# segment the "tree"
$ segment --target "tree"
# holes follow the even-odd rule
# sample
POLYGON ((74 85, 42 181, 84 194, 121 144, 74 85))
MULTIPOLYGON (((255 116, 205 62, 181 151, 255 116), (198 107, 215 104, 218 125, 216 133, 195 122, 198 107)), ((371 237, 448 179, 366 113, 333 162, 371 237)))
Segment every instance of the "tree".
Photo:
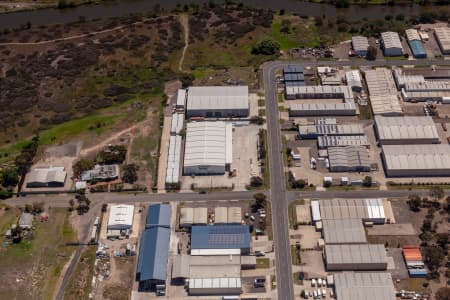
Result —
POLYGON ((78 194, 74 197, 77 199, 78 205, 76 209, 78 213, 79 214, 81 215, 89 211, 90 205, 90 200, 83 194, 78 194))
POLYGON ((450 287, 442 287, 436 292, 435 296, 435 299, 438 300, 450 300, 450 287))
POLYGON ((371 187, 372 185, 372 177, 370 176, 365 176, 364 180, 363 181, 363 186, 367 187, 371 187))
POLYGON ((5 187, 13 187, 17 185, 19 181, 19 176, 16 168, 7 168, 2 170, 0 175, 1 179, 1 185, 5 187))
POLYGON ((73 172, 75 177, 76 177, 80 176, 83 172, 91 169, 94 168, 95 164, 93 161, 88 159, 82 158, 73 165, 73 172))
POLYGON ((435 186, 431 187, 429 192, 431 197, 433 197, 436 203, 440 198, 444 197, 444 191, 442 187, 438 186, 435 186))
POLYGON ((279 54, 280 46, 277 42, 274 41, 269 39, 265 39, 253 46, 252 50, 252 54, 272 55, 279 54))
POLYGON ((409 198, 408 202, 407 202, 409 206, 412 211, 416 212, 420 211, 420 209, 422 202, 421 198, 417 195, 410 195, 409 198))
POLYGON ((435 271, 442 265, 445 256, 443 251, 440 247, 436 246, 431 246, 426 248, 425 249, 425 253, 426 261, 430 270, 435 271))
POLYGON ((262 178, 258 176, 253 176, 252 178, 251 176, 250 182, 250 186, 253 187, 259 187, 263 185, 263 183, 264 183, 262 178))
POLYGON ((44 202, 34 202, 32 206, 33 208, 33 213, 39 214, 40 213, 44 211, 44 202))
POLYGON ((255 204, 253 206, 254 210, 262 209, 266 207, 266 195, 262 193, 257 193, 253 195, 253 196, 255 200, 255 204))
POLYGON ((377 48, 373 46, 369 46, 367 49, 366 59, 369 60, 376 60, 377 52, 377 48))
POLYGON ((131 183, 131 184, 137 181, 138 178, 137 173, 138 167, 134 164, 128 164, 123 167, 123 174, 122 178, 125 183, 131 183))

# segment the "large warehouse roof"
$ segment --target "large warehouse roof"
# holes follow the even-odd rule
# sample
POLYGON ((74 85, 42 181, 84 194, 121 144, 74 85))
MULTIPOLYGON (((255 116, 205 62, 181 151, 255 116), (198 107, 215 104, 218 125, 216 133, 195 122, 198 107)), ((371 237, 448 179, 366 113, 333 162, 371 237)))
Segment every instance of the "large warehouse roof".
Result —
POLYGON ((394 140, 401 141, 405 144, 407 140, 427 140, 435 143, 439 141, 439 136, 433 119, 429 116, 411 116, 393 117, 375 116, 375 122, 378 136, 381 142, 386 141, 392 141, 394 140))
POLYGON ((111 206, 109 214, 108 224, 108 228, 121 227, 131 227, 133 223, 134 209, 134 205, 131 205, 122 204, 118 205, 115 205, 111 206))
POLYGON ((50 167, 48 168, 35 168, 28 174, 27 179, 27 186, 46 186, 54 184, 64 185, 65 180, 67 175, 64 167, 50 167))
POLYGON ((350 124, 325 124, 303 125, 298 126, 300 136, 307 136, 330 135, 364 135, 364 129, 362 124, 358 123, 354 123, 350 124))
POLYGON ((377 220, 384 221, 385 217, 384 208, 382 199, 376 198, 378 199, 341 199, 319 200, 320 212, 320 219, 354 219, 356 218, 366 220, 371 220, 375 221, 377 220))
POLYGON ((450 148, 448 145, 440 144, 431 144, 427 145, 382 145, 382 152, 387 175, 400 176, 402 174, 396 174, 396 171, 401 171, 405 172, 403 176, 419 176, 435 175, 440 176, 448 174, 450 175, 450 148), (441 174, 442 171, 446 174, 441 174))
POLYGON ((399 100, 397 96, 397 91, 394 79, 391 70, 384 68, 378 68, 374 70, 369 70, 365 71, 365 76, 369 92, 370 99, 372 108, 374 114, 402 114, 401 106, 399 100))
POLYGON ((141 238, 138 263, 137 268, 137 281, 154 280, 166 281, 167 265, 169 247, 170 233, 170 229, 163 227, 154 227, 144 230, 141 238))
POLYGON ((330 170, 338 172, 353 171, 370 171, 370 162, 368 150, 362 146, 348 146, 344 147, 328 147, 328 154, 330 165, 330 170))
POLYGON ((199 256, 185 255, 181 254, 174 257, 172 273, 172 278, 195 278, 240 277, 241 263, 241 255, 209 256, 199 256))
POLYGON ((391 274, 386 272, 341 272, 334 274, 334 278, 336 293, 336 298, 339 300, 381 300, 379 299, 388 300, 396 300, 395 293, 391 274))
POLYGON ((147 213, 146 224, 146 228, 158 226, 170 228, 171 214, 171 208, 170 204, 156 204, 154 205, 150 205, 148 208, 147 213))
POLYGON ((445 52, 446 52, 450 51, 450 28, 448 27, 437 27, 439 28, 434 28, 437 39, 442 51, 445 52))
POLYGON ((192 122, 187 124, 185 149, 184 166, 220 165, 219 166, 232 163, 232 125, 224 122, 192 122))
MULTIPOLYGON (((339 244, 335 245, 325 245, 325 255, 328 267, 333 264, 338 267, 333 269, 347 270, 353 266, 351 265, 366 264, 373 264, 375 269, 385 269, 387 265, 387 260, 386 251, 383 244, 339 244)), ((360 266, 357 266, 353 269, 364 269, 360 266)), ((365 269, 371 269, 370 268, 363 268, 365 269)))
POLYGON ((202 87, 189 87, 187 99, 187 110, 195 110, 212 109, 216 110, 225 109, 249 109, 248 96, 248 86, 204 86, 202 87))
POLYGON ((363 224, 361 219, 331 219, 329 220, 323 220, 323 235, 326 244, 362 244, 367 243, 366 235, 363 224))
POLYGON ((354 36, 352 37, 352 41, 353 49, 357 52, 363 52, 368 50, 369 45, 367 37, 361 36, 354 36))
POLYGON ((318 144, 319 148, 335 147, 354 146, 369 146, 370 144, 367 138, 367 136, 363 135, 341 136, 327 136, 323 135, 325 136, 318 136, 318 144))
POLYGON ((249 226, 245 225, 206 225, 204 226, 193 226, 191 233, 191 249, 237 249, 250 248, 250 237, 249 226))
POLYGON ((384 48, 402 48, 402 45, 399 36, 397 32, 383 32, 382 31, 381 36, 384 46, 384 48))

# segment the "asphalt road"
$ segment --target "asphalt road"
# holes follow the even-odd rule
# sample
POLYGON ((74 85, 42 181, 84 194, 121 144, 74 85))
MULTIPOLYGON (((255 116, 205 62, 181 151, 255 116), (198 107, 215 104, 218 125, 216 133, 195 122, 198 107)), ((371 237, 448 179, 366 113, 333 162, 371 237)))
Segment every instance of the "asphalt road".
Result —
POLYGON ((268 63, 263 66, 263 75, 266 105, 268 147, 270 178, 270 185, 269 198, 272 204, 272 221, 273 225, 276 263, 276 278, 278 299, 294 299, 293 281, 290 249, 288 215, 288 203, 286 195, 286 188, 284 176, 284 166, 283 161, 281 133, 279 119, 278 100, 275 79, 275 73, 283 64, 279 62, 268 63))

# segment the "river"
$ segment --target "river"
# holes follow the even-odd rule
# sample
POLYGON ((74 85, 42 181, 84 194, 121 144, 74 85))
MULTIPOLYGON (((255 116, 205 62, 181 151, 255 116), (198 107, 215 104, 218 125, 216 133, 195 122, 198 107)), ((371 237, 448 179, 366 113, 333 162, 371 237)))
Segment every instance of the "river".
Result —
MULTIPOLYGON (((53 8, 35 10, 0 14, 0 28, 16 28, 28 22, 35 26, 59 23, 65 23, 76 22, 82 17, 88 20, 111 17, 121 17, 131 14, 152 11, 157 3, 166 10, 170 10, 176 7, 176 5, 183 2, 200 4, 207 3, 209 0, 191 0, 187 1, 179 0, 116 0, 118 1, 106 2, 96 5, 86 5, 62 10, 53 8)), ((338 16, 342 16, 352 21, 364 18, 371 20, 376 19, 381 19, 388 14, 392 15, 403 14, 406 16, 411 15, 418 15, 424 8, 418 5, 402 6, 392 6, 371 5, 364 7, 354 5, 347 8, 337 9, 332 5, 307 2, 296 0, 241 0, 244 4, 251 7, 271 9, 277 11, 281 9, 302 15, 313 16, 325 16, 329 18, 334 18, 338 16)))

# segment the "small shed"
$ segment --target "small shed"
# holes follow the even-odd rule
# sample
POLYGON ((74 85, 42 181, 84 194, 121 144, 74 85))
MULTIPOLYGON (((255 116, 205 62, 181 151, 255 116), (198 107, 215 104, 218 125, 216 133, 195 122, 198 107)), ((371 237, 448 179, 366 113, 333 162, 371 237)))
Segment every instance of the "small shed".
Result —
POLYGON ((214 211, 215 211, 215 223, 218 224, 224 224, 228 223, 228 211, 226 207, 216 207, 214 211))
POLYGON ((296 218, 297 224, 310 224, 311 222, 311 213, 309 207, 306 205, 297 205, 296 208, 296 218))
POLYGON ((25 229, 31 229, 33 220, 33 215, 29 213, 23 212, 20 217, 19 222, 19 224, 20 228, 25 229))
POLYGON ((194 221, 194 209, 190 207, 182 207, 180 210, 179 226, 182 227, 191 227, 194 221))
POLYGON ((193 223, 196 224, 202 225, 203 224, 207 224, 208 222, 208 212, 206 207, 196 207, 198 208, 194 208, 193 223))
POLYGON ((228 223, 235 224, 240 224, 242 221, 242 212, 240 207, 228 207, 228 223))

